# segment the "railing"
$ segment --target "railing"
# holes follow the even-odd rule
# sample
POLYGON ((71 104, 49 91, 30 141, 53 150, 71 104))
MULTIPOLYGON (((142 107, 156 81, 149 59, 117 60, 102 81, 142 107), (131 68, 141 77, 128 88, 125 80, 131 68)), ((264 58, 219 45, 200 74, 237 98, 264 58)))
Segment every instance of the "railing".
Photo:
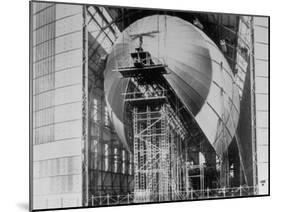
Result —
MULTIPOLYGON (((170 197, 169 201, 188 200, 208 199, 221 198, 226 198, 246 196, 251 196, 256 194, 256 187, 241 186, 239 187, 212 189, 197 190, 189 189, 188 191, 184 191, 170 192, 164 195, 170 197)), ((162 198, 155 194, 151 194, 145 193, 143 198, 141 197, 142 193, 136 192, 136 199, 134 192, 123 195, 108 195, 110 194, 98 196, 92 195, 89 201, 89 206, 99 206, 120 205, 125 204, 125 205, 133 203, 158 202, 163 202, 162 198)))
POLYGON ((131 193, 129 193, 125 195, 108 195, 110 194, 100 196, 96 196, 92 195, 90 198, 89 202, 89 206, 95 206, 116 205, 129 204, 134 202, 134 195, 131 193))
POLYGON ((167 95, 167 90, 162 89, 164 90, 150 91, 150 90, 142 92, 127 92, 122 94, 126 100, 131 100, 146 99, 150 99, 162 97, 165 98, 167 95))
POLYGON ((115 64, 116 69, 120 69, 125 68, 134 67, 135 62, 142 63, 146 66, 148 66, 155 65, 153 66, 161 65, 165 66, 166 64, 164 58, 151 57, 147 57, 143 59, 134 60, 133 58, 129 57, 125 58, 123 58, 119 60, 116 60, 116 66, 115 64), (153 63, 150 62, 152 61, 153 63))

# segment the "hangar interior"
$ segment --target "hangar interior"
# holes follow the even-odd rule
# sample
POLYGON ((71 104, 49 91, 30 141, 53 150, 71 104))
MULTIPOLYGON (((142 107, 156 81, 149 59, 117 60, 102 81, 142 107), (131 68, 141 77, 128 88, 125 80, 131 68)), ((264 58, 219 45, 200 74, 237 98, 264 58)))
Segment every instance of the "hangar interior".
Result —
MULTIPOLYGON (((261 77, 254 68, 258 61, 255 56, 255 27, 267 28, 256 23, 253 16, 211 13, 89 5, 76 5, 45 3, 34 3, 34 24, 33 34, 36 41, 34 45, 34 62, 35 83, 40 74, 40 55, 40 35, 39 30, 45 26, 57 27, 62 19, 71 20, 63 25, 79 35, 68 39, 71 47, 77 43, 82 46, 77 48, 81 52, 80 87, 76 91, 80 94, 81 130, 81 150, 81 162, 78 173, 81 179, 76 182, 78 188, 74 197, 77 205, 92 206, 113 205, 148 202, 158 202, 256 195, 260 194, 259 185, 268 183, 266 177, 258 174, 259 169, 263 172, 266 168, 261 164, 257 154, 262 146, 268 146, 266 142, 261 145, 257 141, 258 113, 268 114, 267 106, 257 111, 256 102, 260 95, 267 97, 269 91, 256 92, 257 77, 267 80, 267 73, 261 77), (79 16, 79 22, 70 18, 79 16), (78 25, 77 30, 71 29, 78 25)), ((40 207, 50 207, 51 201, 56 201, 53 205, 67 206, 73 204, 65 202, 63 194, 53 191, 49 194, 39 195, 40 207), (48 199, 51 193, 53 200, 48 199)), ((46 142, 40 139, 48 134, 41 132, 41 126, 35 126, 34 148, 42 151, 46 142)), ((57 28, 50 28, 47 40, 57 40, 50 47, 56 49, 59 37, 57 28)), ((43 165, 34 157, 34 163, 38 169, 38 182, 45 177, 41 172, 43 165)), ((34 94, 34 101, 41 96, 45 90, 34 94)), ((268 58, 259 60, 266 65, 268 58)), ((259 42, 266 46, 268 40, 259 42)), ((49 70, 50 66, 44 65, 43 69, 49 70)), ((52 85, 55 77, 47 82, 52 85)), ((259 127, 266 131, 268 126, 259 127)), ((269 164, 266 158, 262 164, 269 164)), ((68 186, 75 182, 70 179, 68 186)), ((35 107, 34 118, 38 114, 35 107)), ((42 89, 36 83, 35 88, 42 89)), ((43 157, 40 151, 38 158, 43 157)), ((66 45, 66 39, 61 41, 66 45)), ((52 117, 55 112, 49 112, 52 117)))
MULTIPOLYGON (((239 195, 251 195, 255 192, 252 188, 253 175, 250 170, 246 173, 242 164, 252 158, 251 149, 246 149, 247 153, 243 155, 239 149, 243 148, 238 133, 233 134, 230 143, 225 152, 219 157, 206 139, 200 128, 188 110, 184 110, 184 105, 175 92, 167 83, 163 77, 167 73, 165 61, 160 58, 152 58, 149 52, 142 48, 146 36, 150 37, 157 33, 157 27, 155 31, 143 31, 138 29, 138 34, 131 35, 134 42, 135 51, 130 52, 132 61, 126 62, 116 58, 118 64, 113 71, 119 72, 123 78, 132 80, 134 84, 123 93, 125 101, 126 118, 132 128, 127 131, 131 140, 130 144, 120 151, 114 144, 123 145, 114 132, 114 126, 110 132, 116 136, 109 139, 108 150, 105 137, 97 138, 94 142, 97 147, 89 148, 95 150, 89 154, 100 156, 100 159, 88 160, 105 166, 99 170, 91 169, 88 176, 94 180, 88 180, 92 189, 92 183, 101 188, 95 187, 89 195, 94 197, 93 204, 101 204, 98 196, 110 194, 110 199, 115 200, 111 196, 124 196, 127 202, 127 193, 135 193, 128 198, 133 202, 162 201, 189 199, 192 192, 192 198, 203 198, 208 196, 239 195), (133 62, 140 58, 139 64, 133 62), (145 68, 146 74, 141 74, 145 68), (100 151, 94 149, 100 147, 100 151), (92 173, 96 173, 96 179, 92 173), (243 184, 248 186, 242 188, 243 184)), ((209 36, 220 49, 230 66, 238 86, 240 101, 243 97, 243 92, 251 50, 251 17, 231 15, 150 10, 123 8, 90 6, 86 8, 89 33, 88 37, 89 83, 89 94, 90 108, 89 113, 94 113, 100 109, 101 116, 89 115, 91 126, 95 126, 99 118, 104 118, 104 122, 108 122, 107 107, 104 99, 103 74, 107 60, 106 48, 111 48, 119 34, 136 21, 148 16, 157 15, 178 17, 191 23, 209 36), (96 91, 100 89, 100 94, 96 91)), ((251 119, 251 113, 248 113, 243 119, 251 119)), ((247 169, 253 169, 252 164, 248 164, 247 169)), ((105 134, 106 127, 99 130, 105 134)), ((249 97, 246 104, 251 104, 249 97)), ((94 131, 93 135, 100 135, 94 131)), ((226 136, 223 131, 221 136, 226 136)), ((245 120, 241 120, 245 126, 245 120)), ((95 127, 90 127, 92 131, 95 127)))

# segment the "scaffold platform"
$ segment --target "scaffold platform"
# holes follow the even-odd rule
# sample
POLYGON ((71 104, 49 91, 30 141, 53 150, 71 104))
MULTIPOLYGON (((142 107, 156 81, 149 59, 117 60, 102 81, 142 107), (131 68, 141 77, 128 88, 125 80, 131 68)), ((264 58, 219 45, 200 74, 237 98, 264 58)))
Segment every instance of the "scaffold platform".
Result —
POLYGON ((166 65, 158 64, 150 64, 152 65, 147 65, 143 67, 134 67, 136 66, 130 67, 125 67, 114 70, 114 71, 118 71, 124 78, 135 77, 140 77, 144 75, 148 75, 149 76, 166 74, 168 73, 166 69, 164 68, 168 67, 166 65))

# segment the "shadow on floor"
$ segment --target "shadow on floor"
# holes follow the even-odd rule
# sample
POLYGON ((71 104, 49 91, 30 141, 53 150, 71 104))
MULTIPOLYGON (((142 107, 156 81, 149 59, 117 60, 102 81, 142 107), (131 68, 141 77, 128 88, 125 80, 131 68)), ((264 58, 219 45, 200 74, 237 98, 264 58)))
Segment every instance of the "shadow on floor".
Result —
POLYGON ((25 211, 29 211, 29 204, 27 203, 21 202, 23 203, 17 203, 18 208, 19 208, 25 211))

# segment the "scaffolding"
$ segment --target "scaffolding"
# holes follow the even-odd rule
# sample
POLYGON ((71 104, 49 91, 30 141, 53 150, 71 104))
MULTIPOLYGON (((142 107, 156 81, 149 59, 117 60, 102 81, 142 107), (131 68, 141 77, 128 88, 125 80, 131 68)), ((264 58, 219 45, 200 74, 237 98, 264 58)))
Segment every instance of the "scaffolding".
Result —
POLYGON ((181 121, 169 102, 169 96, 168 89, 163 81, 163 75, 167 73, 165 64, 152 59, 150 53, 145 51, 141 48, 136 48, 136 52, 131 53, 132 66, 120 67, 116 70, 125 78, 130 78, 130 82, 133 86, 123 94, 125 103, 130 105, 133 121, 133 140, 134 162, 134 202, 145 202, 166 201, 182 199, 187 199, 186 195, 189 188, 189 183, 183 175, 188 175, 188 171, 183 158, 182 144, 183 140, 187 137, 187 133, 181 121), (184 190, 185 196, 181 196, 184 190))
POLYGON ((133 111, 133 128, 134 134, 133 138, 134 146, 134 186, 135 202, 164 201, 182 199, 181 192, 184 189, 189 189, 187 185, 183 186, 186 182, 181 175, 184 173, 188 173, 187 168, 189 167, 184 166, 184 161, 182 157, 180 145, 184 137, 182 134, 184 130, 180 125, 176 125, 177 119, 170 114, 172 113, 170 105, 159 100, 159 105, 152 107, 146 105, 146 108, 134 106, 133 111))

